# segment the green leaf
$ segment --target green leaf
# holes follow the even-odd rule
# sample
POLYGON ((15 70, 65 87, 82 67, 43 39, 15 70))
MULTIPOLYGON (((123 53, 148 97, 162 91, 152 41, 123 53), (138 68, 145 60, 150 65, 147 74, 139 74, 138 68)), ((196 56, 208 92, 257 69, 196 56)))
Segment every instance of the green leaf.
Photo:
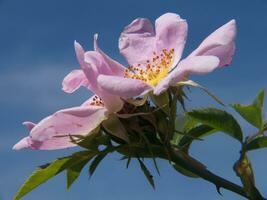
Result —
POLYGON ((77 144, 80 146, 89 150, 98 150, 98 147, 101 145, 106 145, 110 144, 110 137, 109 135, 99 134, 100 135, 96 135, 91 137, 91 136, 84 138, 84 140, 82 140, 77 144))
POLYGON ((81 172, 84 167, 88 162, 90 160, 86 160, 82 162, 69 168, 66 170, 67 176, 67 189, 70 189, 71 186, 74 182, 79 176, 81 172))
POLYGON ((129 139, 128 134, 124 126, 119 119, 115 114, 111 114, 107 120, 103 121, 102 126, 111 134, 127 142, 129 142, 129 139))
POLYGON ((199 121, 201 123, 209 126, 212 127, 217 130, 220 131, 224 132, 230 136, 242 142, 243 136, 240 126, 233 116, 225 111, 214 108, 207 108, 203 109, 195 110, 187 113, 190 117, 194 119, 199 121))
POLYGON ((88 151, 82 151, 84 152, 80 152, 73 154, 72 158, 66 163, 72 165, 66 170, 67 176, 67 189, 69 189, 76 179, 79 177, 80 173, 84 167, 93 157, 99 153, 100 152, 88 151))
POLYGON ((97 150, 99 145, 100 145, 100 144, 96 142, 96 138, 102 137, 104 135, 101 135, 100 131, 100 127, 97 127, 97 128, 93 130, 90 134, 84 137, 82 137, 77 141, 74 143, 81 147, 85 148, 86 149, 93 150, 97 150))
POLYGON ((196 138, 202 138, 206 136, 216 132, 217 131, 213 128, 207 125, 202 125, 204 124, 197 126, 189 130, 182 138, 179 143, 179 146, 185 148, 186 152, 189 148, 189 147, 194 140, 196 140, 196 138))
POLYGON ((185 127, 187 123, 187 118, 188 118, 190 117, 183 115, 185 114, 180 114, 176 116, 175 123, 175 130, 172 140, 171 139, 171 144, 175 145, 177 146, 179 142, 185 134, 184 131, 185 127))
POLYGON ((261 128, 262 124, 261 110, 259 108, 252 104, 253 105, 246 105, 236 104, 232 104, 231 107, 232 107, 246 120, 251 124, 256 127, 259 128, 261 128))
POLYGON ((201 85, 191 80, 186 80, 188 81, 182 81, 177 83, 177 86, 189 86, 199 88, 206 92, 207 94, 220 104, 223 105, 225 104, 217 97, 208 90, 208 89, 201 85))
POLYGON ((263 137, 259 137, 254 139, 247 144, 246 147, 247 150, 254 150, 262 148, 267 148, 267 136, 261 136, 263 137))
POLYGON ((267 122, 265 122, 263 127, 263 131, 266 131, 267 129, 267 122))
POLYGON ((184 114, 180 114, 176 116, 175 123, 175 130, 182 131, 184 130, 187 120, 185 115, 184 114))
POLYGON ((166 139, 166 137, 169 132, 168 120, 166 114, 165 115, 163 111, 162 111, 160 110, 154 113, 156 113, 155 117, 156 115, 156 126, 155 128, 157 129, 157 133, 158 133, 161 140, 163 143, 166 139))
POLYGON ((86 160, 92 156, 98 154, 98 152, 92 151, 82 151, 80 152, 74 153, 73 155, 55 160, 55 161, 40 168, 33 172, 31 176, 26 180, 17 193, 14 198, 14 200, 18 200, 20 199, 28 193, 51 178, 55 176, 61 172, 72 167, 73 166, 77 165, 82 162, 86 160))
POLYGON ((14 200, 18 200, 34 189, 59 173, 65 169, 63 166, 72 158, 70 157, 66 157, 64 158, 58 159, 52 163, 47 167, 43 169, 38 169, 26 180, 17 193, 14 198, 14 200))
POLYGON ((95 157, 91 164, 89 168, 89 175, 92 176, 95 171, 97 167, 100 163, 105 157, 107 155, 106 153, 102 153, 95 157))
POLYGON ((264 90, 261 90, 258 94, 253 103, 253 104, 259 106, 257 107, 263 108, 264 102, 265 93, 264 90))
POLYGON ((185 123, 183 127, 183 131, 187 132, 189 130, 193 128, 198 125, 199 125, 200 122, 199 121, 194 119, 188 115, 185 115, 185 123))
POLYGON ((147 168, 143 162, 143 161, 138 158, 139 163, 142 170, 149 183, 153 188, 154 189, 155 189, 155 185, 154 182, 153 177, 150 172, 147 168))
POLYGON ((263 123, 263 110, 264 94, 264 90, 260 91, 253 103, 249 105, 236 104, 232 104, 231 107, 233 107, 235 110, 237 112, 246 120, 251 124, 256 127, 260 129, 262 129, 263 123))

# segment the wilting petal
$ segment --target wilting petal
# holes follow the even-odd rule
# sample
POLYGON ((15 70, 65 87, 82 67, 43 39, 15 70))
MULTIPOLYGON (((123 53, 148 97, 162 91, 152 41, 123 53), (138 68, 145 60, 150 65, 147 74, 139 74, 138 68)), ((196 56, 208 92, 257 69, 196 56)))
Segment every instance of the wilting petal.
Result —
POLYGON ((212 55, 216 56, 220 59, 220 63, 219 65, 220 67, 231 64, 232 58, 232 57, 235 52, 235 46, 236 28, 236 24, 235 20, 231 20, 231 21, 221 27, 214 32, 210 35, 201 43, 199 47, 190 54, 190 57, 194 56, 203 55, 212 55))
POLYGON ((116 75, 120 76, 123 75, 125 68, 119 63, 111 58, 102 51, 99 47, 97 42, 98 36, 96 33, 94 36, 94 47, 95 51, 96 51, 101 54, 103 58, 107 64, 110 69, 111 73, 110 75, 116 75))
POLYGON ((77 145, 72 142, 71 143, 70 137, 55 137, 41 142, 32 140, 32 138, 28 136, 22 139, 16 144, 13 147, 14 150, 19 150, 27 148, 27 149, 42 150, 54 150, 72 147, 76 146, 77 145))
POLYGON ((166 13, 158 18, 155 23, 156 35, 156 44, 157 50, 158 52, 165 48, 170 50, 170 49, 174 48, 174 54, 173 67, 177 65, 177 64, 181 58, 184 47, 186 42, 188 26, 186 20, 180 18, 180 16, 176 14, 172 13, 166 13))
POLYGON ((68 92, 66 93, 71 93, 78 89, 78 88, 82 86, 87 87, 89 86, 88 80, 83 71, 81 70, 73 70, 65 77, 62 83, 62 87, 63 91, 68 92))
POLYGON ((107 109, 100 107, 92 106, 84 107, 77 107, 61 110, 50 116, 49 116, 41 121, 31 130, 30 135, 33 140, 42 142, 58 136, 79 135, 86 135, 90 133, 94 129, 104 120, 106 119, 108 114, 107 109))
POLYGON ((129 98, 137 96, 144 94, 153 89, 153 88, 144 82, 139 80, 114 76, 102 75, 101 74, 98 78, 98 83, 100 86, 102 88, 108 92, 114 95, 117 95, 122 97, 129 98))
POLYGON ((218 67, 219 63, 219 59, 217 57, 213 56, 195 56, 182 60, 174 70, 164 79, 155 87, 154 92, 155 95, 158 95, 164 91, 167 90, 170 85, 174 85, 178 82, 180 81, 186 76, 190 74, 206 74, 211 72, 218 67))
POLYGON ((125 27, 119 39, 119 45, 120 53, 125 57, 127 61, 130 65, 134 65, 138 63, 145 63, 147 59, 152 57, 153 55, 153 51, 155 51, 155 32, 153 27, 151 23, 148 19, 140 18, 136 19, 132 22, 132 23, 125 27))
POLYGON ((36 124, 32 122, 27 121, 22 123, 24 124, 22 125, 26 126, 26 127, 30 132, 31 130, 31 129, 35 127, 36 124))

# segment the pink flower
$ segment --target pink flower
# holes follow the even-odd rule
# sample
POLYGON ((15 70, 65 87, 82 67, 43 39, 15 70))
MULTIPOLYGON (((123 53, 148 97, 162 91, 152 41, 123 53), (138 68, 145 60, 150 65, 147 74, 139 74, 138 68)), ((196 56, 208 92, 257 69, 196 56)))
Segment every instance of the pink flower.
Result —
POLYGON ((188 74, 205 74, 211 72, 215 69, 230 64, 233 55, 235 51, 235 47, 236 25, 234 19, 218 29, 205 39, 196 50, 191 53, 187 58, 181 60, 182 54, 186 40, 187 34, 187 22, 178 15, 172 13, 168 13, 161 16, 155 21, 155 30, 149 20, 143 18, 139 18, 133 21, 130 25, 126 26, 120 37, 119 44, 119 48, 121 53, 129 63, 130 67, 124 71, 124 74, 120 76, 108 75, 99 75, 98 82, 101 88, 115 95, 128 98, 144 94, 152 90, 155 95, 159 95, 169 87, 184 79, 188 74))
POLYGON ((102 89, 98 84, 97 79, 100 74, 106 75, 117 76, 122 76, 125 68, 120 64, 106 55, 97 45, 97 34, 94 37, 94 51, 89 51, 85 52, 81 45, 77 42, 74 43, 77 58, 82 69, 74 70, 67 75, 64 79, 62 85, 65 92, 71 93, 78 89, 81 85, 86 87, 97 95, 102 98, 106 108, 111 112, 116 112, 120 110, 123 106, 123 102, 120 97, 121 96, 111 94, 105 90, 102 89))
POLYGON ((76 146, 71 141, 69 136, 82 135, 87 135, 98 126, 99 126, 102 121, 108 118, 108 110, 100 104, 94 106, 95 100, 91 98, 81 106, 66 109, 58 111, 52 115, 47 117, 42 120, 37 124, 30 122, 24 122, 23 124, 27 127, 30 132, 30 135, 24 138, 14 145, 13 149, 18 150, 25 148, 45 150, 53 150, 76 146))
POLYGON ((110 94, 97 85, 97 78, 99 74, 114 75, 121 76, 125 70, 120 64, 113 60, 101 51, 97 45, 97 36, 95 36, 94 41, 95 51, 85 52, 79 43, 75 42, 75 49, 78 60, 81 66, 82 70, 74 70, 66 76, 62 83, 64 91, 70 93, 76 90, 81 86, 85 86, 92 91, 97 94, 80 106, 66 109, 58 111, 42 120, 37 124, 30 122, 25 122, 24 124, 30 132, 29 136, 24 138, 14 145, 13 149, 18 150, 24 148, 48 150, 60 149, 75 146, 75 144, 71 142, 70 136, 80 135, 84 136, 90 134, 90 132, 99 126, 103 120, 107 119, 110 113, 119 111, 123 106, 123 102, 119 96, 113 95, 110 94))

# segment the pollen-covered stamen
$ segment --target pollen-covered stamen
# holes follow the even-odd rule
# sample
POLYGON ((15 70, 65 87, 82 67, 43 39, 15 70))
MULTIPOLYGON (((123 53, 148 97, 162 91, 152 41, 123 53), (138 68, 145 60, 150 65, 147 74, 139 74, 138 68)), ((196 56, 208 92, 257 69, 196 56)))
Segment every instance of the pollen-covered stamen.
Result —
POLYGON ((124 72, 124 77, 127 78, 137 79, 145 82, 149 84, 154 86, 168 74, 168 72, 173 60, 174 49, 163 49, 160 53, 153 52, 153 56, 152 59, 148 60, 144 63, 140 64, 138 64, 135 66, 129 66, 124 72))
POLYGON ((91 103, 89 104, 95 106, 99 106, 104 107, 104 103, 102 99, 99 97, 95 95, 93 98, 91 103))

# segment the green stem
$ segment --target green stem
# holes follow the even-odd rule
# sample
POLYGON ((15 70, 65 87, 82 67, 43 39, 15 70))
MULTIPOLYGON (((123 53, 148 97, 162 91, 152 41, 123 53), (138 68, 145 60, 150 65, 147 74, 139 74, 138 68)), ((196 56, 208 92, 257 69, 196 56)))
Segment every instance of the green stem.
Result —
MULTIPOLYGON (((248 199, 254 200, 256 199, 251 199, 246 193, 242 187, 217 175, 213 173, 206 168, 205 168, 203 164, 186 154, 182 152, 177 149, 174 149, 169 152, 169 155, 166 155, 166 154, 162 147, 153 145, 152 149, 153 151, 153 156, 168 160, 170 159, 173 162, 180 166, 197 175, 205 180, 214 184, 219 192, 219 189, 222 188, 226 189, 242 196, 248 199)), ((122 154, 127 155, 130 153, 129 150, 138 152, 138 153, 144 157, 151 157, 151 154, 147 152, 147 151, 144 147, 136 146, 134 147, 121 149, 117 151, 122 154)), ((265 199, 262 197, 257 200, 265 199)))
POLYGON ((205 180, 214 184, 219 192, 219 188, 224 188, 240 195, 244 197, 248 198, 247 194, 244 191, 242 187, 223 178, 213 173, 207 169, 203 167, 199 167, 199 161, 198 161, 187 155, 186 156, 178 151, 174 151, 171 153, 171 157, 172 161, 176 163, 186 169, 197 175, 205 180))

